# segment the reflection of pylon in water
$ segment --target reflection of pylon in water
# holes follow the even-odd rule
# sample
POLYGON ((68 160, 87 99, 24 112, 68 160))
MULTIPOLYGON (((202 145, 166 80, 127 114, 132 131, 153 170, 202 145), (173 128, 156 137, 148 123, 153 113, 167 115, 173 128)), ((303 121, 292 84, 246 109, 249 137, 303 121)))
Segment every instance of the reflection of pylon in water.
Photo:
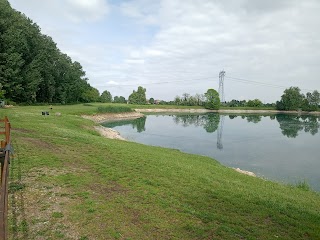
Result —
POLYGON ((224 77, 226 73, 224 70, 220 72, 219 75, 219 94, 220 100, 222 103, 225 102, 224 89, 224 77))
POLYGON ((224 121, 225 116, 221 115, 220 116, 220 122, 217 134, 217 148, 221 150, 223 149, 222 138, 223 131, 224 121))

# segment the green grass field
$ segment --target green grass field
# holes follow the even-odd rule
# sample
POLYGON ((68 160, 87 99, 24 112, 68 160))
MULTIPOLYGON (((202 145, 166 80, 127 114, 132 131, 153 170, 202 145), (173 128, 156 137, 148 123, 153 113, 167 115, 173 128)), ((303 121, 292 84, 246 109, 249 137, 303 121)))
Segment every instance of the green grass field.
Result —
POLYGON ((16 107, 8 109, 0 109, 0 117, 8 116, 12 125, 12 143, 15 149, 15 156, 10 166, 9 222, 10 226, 9 239, 146 239, 320 239, 320 195, 303 187, 288 186, 241 174, 220 164, 211 158, 188 154, 175 150, 153 147, 130 142, 106 139, 93 130, 94 123, 79 116, 81 114, 95 114, 100 103, 88 105, 54 106, 52 110, 45 106, 16 107), (50 116, 42 116, 40 111, 50 111, 50 116), (62 116, 55 116, 56 111, 62 116))

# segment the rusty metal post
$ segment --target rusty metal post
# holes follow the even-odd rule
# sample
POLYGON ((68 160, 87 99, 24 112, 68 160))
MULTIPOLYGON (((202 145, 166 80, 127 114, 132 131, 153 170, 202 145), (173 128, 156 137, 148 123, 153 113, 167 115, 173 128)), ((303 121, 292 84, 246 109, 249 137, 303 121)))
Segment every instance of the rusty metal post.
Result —
MULTIPOLYGON (((1 166, 0 183, 2 183, 3 168, 3 165, 5 156, 1 156, 0 158, 1 166)), ((3 149, 5 148, 6 144, 6 143, 3 139, 1 142, 1 149, 3 149)), ((3 152, 2 154, 5 154, 4 149, 3 152)))
POLYGON ((5 126, 5 141, 1 141, 1 146, 4 153, 4 158, 2 162, 1 160, 1 180, 0 201, 0 240, 7 240, 8 236, 7 228, 8 208, 8 182, 9 168, 10 154, 10 150, 6 148, 10 143, 10 127, 11 129, 10 123, 7 117, 6 116, 4 120, 5 126))
POLYGON ((7 225, 8 205, 8 171, 9 153, 7 150, 5 157, 3 168, 1 183, 1 189, 0 208, 0 240, 6 240, 8 235, 7 230, 7 225))

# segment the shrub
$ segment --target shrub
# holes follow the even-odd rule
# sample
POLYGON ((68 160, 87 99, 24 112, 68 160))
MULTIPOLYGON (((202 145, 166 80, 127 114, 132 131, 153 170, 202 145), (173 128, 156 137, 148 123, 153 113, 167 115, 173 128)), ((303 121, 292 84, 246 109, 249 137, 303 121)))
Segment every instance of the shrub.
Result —
POLYGON ((130 112, 134 111, 129 107, 123 106, 99 106, 97 110, 99 114, 100 113, 119 113, 130 112))

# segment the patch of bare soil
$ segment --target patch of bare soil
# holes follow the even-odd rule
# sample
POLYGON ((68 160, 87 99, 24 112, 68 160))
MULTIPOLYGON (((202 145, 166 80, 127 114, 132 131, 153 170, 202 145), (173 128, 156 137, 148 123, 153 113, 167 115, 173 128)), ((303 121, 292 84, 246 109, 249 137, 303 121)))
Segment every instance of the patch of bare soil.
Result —
POLYGON ((13 177, 12 181, 10 181, 9 206, 9 219, 12 219, 11 230, 9 234, 10 239, 15 240, 36 239, 34 240, 47 239, 78 239, 81 237, 77 230, 68 219, 69 214, 66 207, 77 203, 77 201, 67 189, 51 182, 41 180, 41 177, 50 177, 68 173, 73 170, 45 168, 39 168, 22 174, 18 173, 18 177, 13 177))
POLYGON ((11 128, 12 133, 13 132, 24 133, 33 133, 34 131, 29 129, 17 128, 11 128))
POLYGON ((41 148, 47 150, 59 151, 58 150, 56 146, 43 140, 37 139, 35 138, 25 137, 20 138, 24 141, 28 142, 34 145, 36 145, 41 148))
POLYGON ((104 196, 109 199, 116 195, 122 195, 127 193, 128 191, 128 189, 127 189, 116 182, 111 182, 108 184, 98 184, 100 183, 91 184, 89 187, 93 194, 104 196))

